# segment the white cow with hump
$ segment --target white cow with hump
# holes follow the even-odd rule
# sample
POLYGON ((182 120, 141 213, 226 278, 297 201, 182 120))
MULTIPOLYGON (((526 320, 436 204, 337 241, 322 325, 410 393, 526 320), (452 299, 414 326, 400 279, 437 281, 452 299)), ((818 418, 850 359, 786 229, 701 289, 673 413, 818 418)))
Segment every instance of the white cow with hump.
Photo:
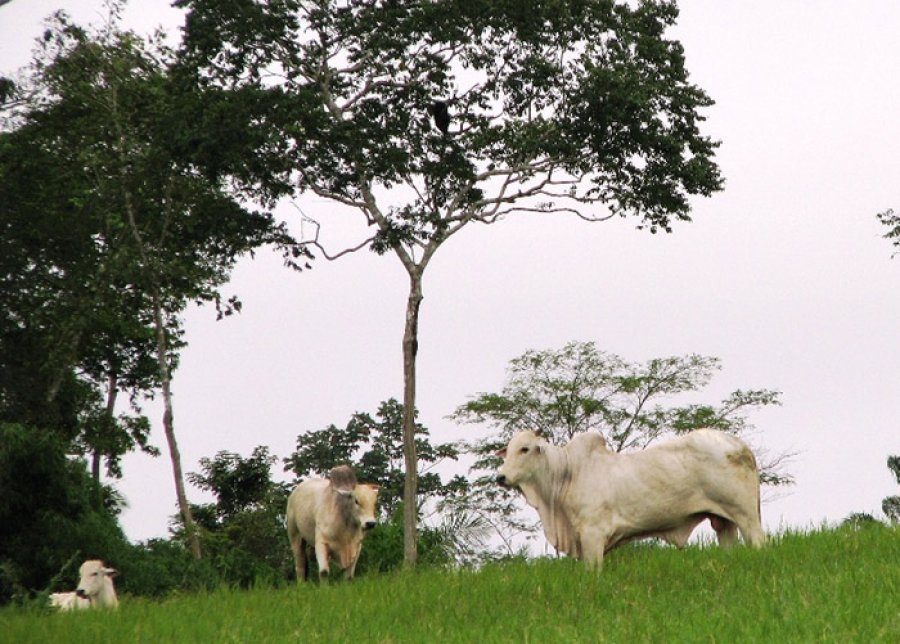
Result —
POLYGON ((604 553, 626 542, 642 538, 657 537, 682 548, 699 522, 709 519, 721 545, 728 546, 735 542, 738 529, 744 541, 755 547, 761 547, 765 541, 759 514, 759 478, 755 459, 750 449, 738 438, 716 430, 697 430, 638 452, 620 454, 610 451, 602 437, 595 433, 579 434, 563 447, 554 446, 532 432, 519 432, 498 455, 505 459, 496 477, 499 484, 521 490, 530 506, 537 508, 547 540, 559 551, 585 561, 589 567, 601 569, 604 553))
POLYGON ((377 525, 375 513, 378 485, 358 484, 351 467, 345 465, 332 468, 327 479, 309 479, 298 484, 290 495, 287 505, 287 530, 295 562, 297 581, 305 580, 307 567, 306 544, 314 544, 320 578, 327 579, 329 572, 329 559, 332 554, 336 557, 347 580, 353 577, 366 531, 377 525))

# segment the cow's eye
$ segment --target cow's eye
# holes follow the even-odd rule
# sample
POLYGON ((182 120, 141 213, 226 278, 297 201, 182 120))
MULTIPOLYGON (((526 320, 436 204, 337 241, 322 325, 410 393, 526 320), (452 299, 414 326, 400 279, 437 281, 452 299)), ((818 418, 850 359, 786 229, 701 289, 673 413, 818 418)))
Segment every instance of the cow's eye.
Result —
POLYGON ((520 449, 520 453, 523 454, 528 453, 529 451, 529 447, 523 447, 521 448, 520 449))

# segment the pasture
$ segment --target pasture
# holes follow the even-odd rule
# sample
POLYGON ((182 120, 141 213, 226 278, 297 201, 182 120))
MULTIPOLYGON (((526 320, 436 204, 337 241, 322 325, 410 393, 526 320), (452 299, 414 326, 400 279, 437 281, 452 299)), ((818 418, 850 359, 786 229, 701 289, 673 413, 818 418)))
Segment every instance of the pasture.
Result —
POLYGON ((0 640, 7 642, 598 642, 684 641, 689 642, 900 642, 900 529, 876 525, 859 528, 826 529, 771 537, 769 546, 760 552, 741 547, 726 552, 713 546, 693 546, 683 551, 646 545, 622 548, 610 554, 600 576, 586 571, 581 563, 568 559, 542 559, 491 565, 477 571, 428 569, 358 578, 354 582, 247 591, 223 589, 207 594, 174 596, 159 602, 124 596, 118 611, 52 614, 40 605, 0 609, 0 640))

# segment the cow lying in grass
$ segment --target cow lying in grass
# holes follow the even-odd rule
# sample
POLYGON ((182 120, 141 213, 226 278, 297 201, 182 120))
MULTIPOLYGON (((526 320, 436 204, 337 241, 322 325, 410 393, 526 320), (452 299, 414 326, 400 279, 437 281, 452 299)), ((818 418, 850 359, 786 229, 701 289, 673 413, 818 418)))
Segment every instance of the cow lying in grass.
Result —
POLYGON ((716 430, 698 430, 641 451, 621 454, 610 451, 602 437, 595 433, 579 434, 563 447, 554 446, 532 432, 521 432, 513 436, 507 447, 497 454, 505 459, 496 476, 499 484, 520 490, 528 503, 538 511, 546 538, 559 551, 585 561, 589 567, 600 570, 605 552, 634 539, 657 537, 682 548, 699 522, 709 519, 721 545, 728 546, 735 542, 739 530, 744 541, 755 547, 761 547, 765 541, 759 515, 759 478, 755 459, 749 448, 734 436, 716 430))
POLYGON ((94 607, 103 608, 115 608, 119 605, 113 582, 113 578, 119 573, 115 569, 106 567, 101 560, 88 560, 83 563, 79 570, 80 580, 76 591, 50 594, 50 605, 64 611, 85 609, 94 607))
POLYGON ((294 558, 297 581, 306 579, 307 564, 306 545, 313 543, 318 564, 320 579, 327 579, 329 572, 329 557, 335 555, 346 579, 352 579, 360 553, 365 532, 376 525, 375 512, 378 486, 358 484, 352 469, 347 466, 338 466, 331 470, 327 479, 312 479, 301 482, 292 492, 287 503, 287 530, 294 558))

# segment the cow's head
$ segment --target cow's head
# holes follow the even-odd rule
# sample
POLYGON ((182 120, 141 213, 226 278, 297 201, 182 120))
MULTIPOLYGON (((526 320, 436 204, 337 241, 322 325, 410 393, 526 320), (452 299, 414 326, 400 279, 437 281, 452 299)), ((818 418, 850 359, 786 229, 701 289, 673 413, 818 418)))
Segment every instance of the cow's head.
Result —
POLYGON ((329 480, 333 489, 339 510, 343 515, 348 524, 361 526, 366 531, 376 526, 376 505, 379 486, 368 484, 359 484, 353 471, 349 466, 344 465, 333 468, 329 473, 329 480))
POLYGON ((377 497, 379 486, 370 484, 361 484, 356 486, 353 492, 353 497, 359 516, 360 523, 364 530, 368 530, 375 527, 376 523, 376 509, 377 497))
POLYGON ((112 583, 107 581, 113 579, 118 573, 115 569, 104 566, 103 562, 99 560, 88 560, 83 563, 79 570, 80 576, 80 580, 76 592, 76 596, 92 601, 101 593, 106 583, 112 583))
POLYGON ((500 450, 497 455, 505 460, 499 469, 496 481, 503 486, 517 489, 522 483, 527 482, 533 477, 536 470, 544 461, 547 442, 532 431, 523 431, 513 436, 506 448, 500 450))

